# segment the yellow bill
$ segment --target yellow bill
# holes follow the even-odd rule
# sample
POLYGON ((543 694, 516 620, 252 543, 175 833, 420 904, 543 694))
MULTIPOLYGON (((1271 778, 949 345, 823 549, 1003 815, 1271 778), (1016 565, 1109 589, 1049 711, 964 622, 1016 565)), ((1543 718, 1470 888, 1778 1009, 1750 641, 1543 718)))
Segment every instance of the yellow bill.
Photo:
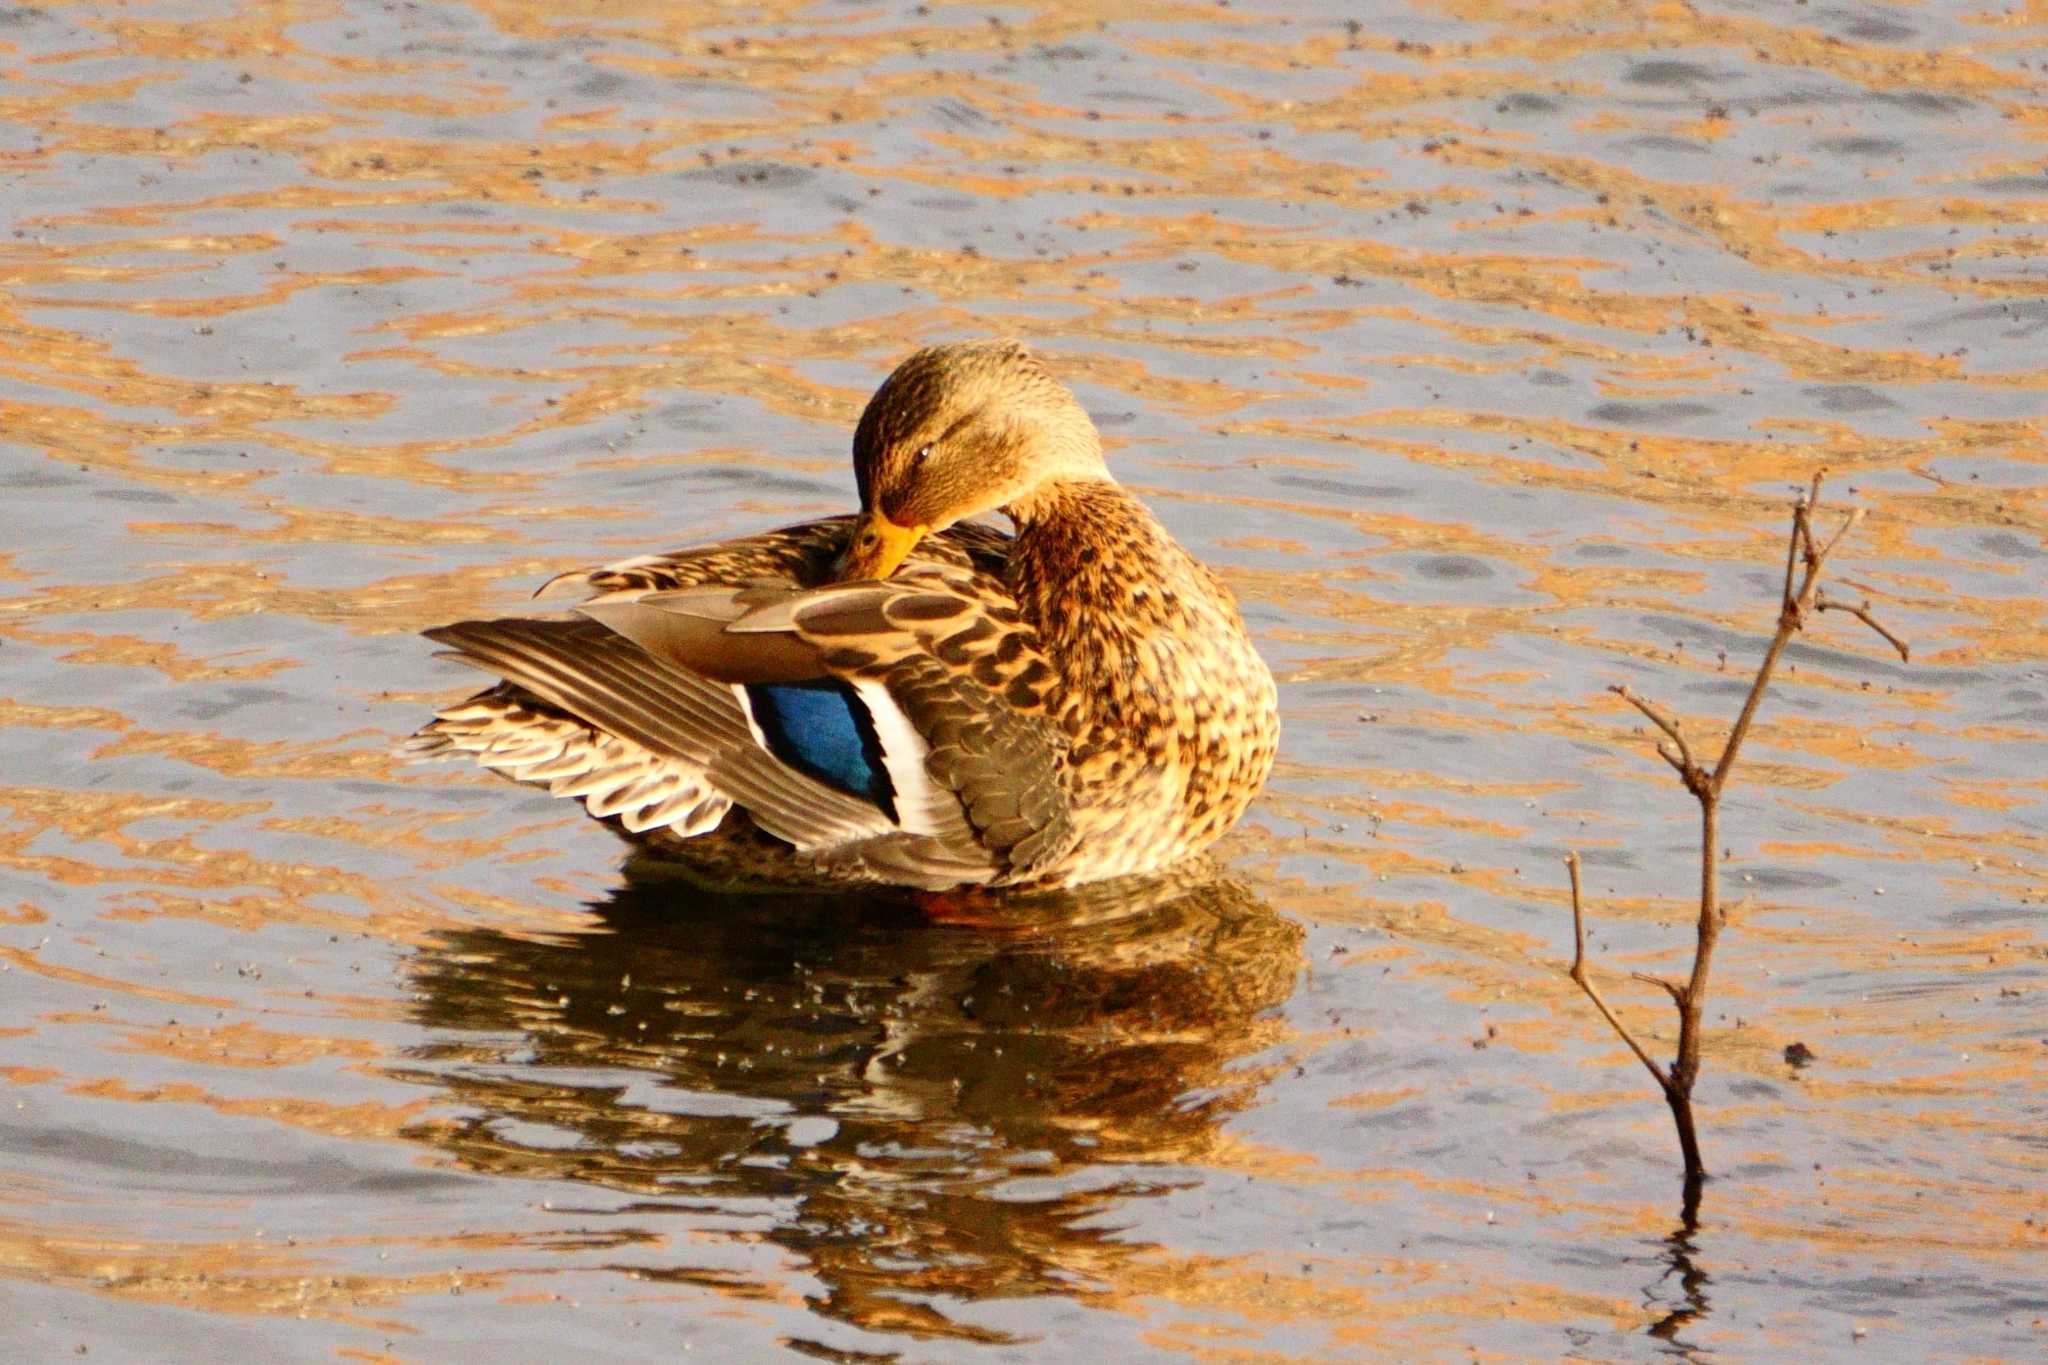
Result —
POLYGON ((876 509, 861 513, 854 527, 846 548, 834 563, 834 576, 837 581, 876 580, 888 578, 927 532, 929 527, 900 527, 876 509))

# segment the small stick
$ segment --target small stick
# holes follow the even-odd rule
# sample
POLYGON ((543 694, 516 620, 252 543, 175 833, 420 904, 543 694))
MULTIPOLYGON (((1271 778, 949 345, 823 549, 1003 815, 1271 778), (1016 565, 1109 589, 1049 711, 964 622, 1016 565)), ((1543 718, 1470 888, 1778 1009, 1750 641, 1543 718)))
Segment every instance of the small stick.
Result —
POLYGON ((1656 1080, 1672 1113, 1686 1170, 1686 1220, 1691 1226, 1704 1173, 1691 1098, 1699 1072, 1704 1007, 1713 955, 1725 917, 1718 900, 1719 801, 1783 652, 1812 612, 1838 610, 1857 616, 1909 660, 1908 644, 1877 622, 1866 599, 1859 607, 1835 602, 1819 592, 1819 580, 1829 558, 1864 514, 1852 508, 1826 542, 1816 541, 1812 517, 1820 502, 1824 470, 1815 473, 1804 497, 1795 503, 1786 552, 1778 624, 1711 773, 1697 763, 1678 718, 1621 684, 1609 689, 1651 721, 1662 734, 1655 751, 1675 770, 1698 803, 1701 820, 1699 906, 1695 927, 1695 951, 1688 978, 1682 983, 1639 972, 1636 976, 1668 993, 1680 1018, 1676 1057, 1667 1069, 1649 1056, 1600 994, 1587 969, 1580 864, 1575 851, 1565 858, 1571 884, 1575 953, 1569 973, 1615 1032, 1656 1080))
POLYGON ((1813 572, 1817 574, 1821 565, 1852 528, 1860 522, 1864 514, 1864 509, 1857 508, 1852 510, 1827 544, 1814 558, 1812 565, 1813 572))
POLYGON ((1823 592, 1817 596, 1815 606, 1818 611, 1841 611, 1856 617, 1887 641, 1897 652, 1903 662, 1910 662, 1910 648, 1907 642, 1896 635, 1876 619, 1872 613, 1870 603, 1866 597, 1860 605, 1852 605, 1831 599, 1823 592))
POLYGON ((1862 509, 1854 509, 1824 547, 1815 548, 1810 517, 1819 500, 1822 471, 1815 474, 1809 496, 1794 506, 1793 548, 1788 552, 1778 629, 1767 648, 1749 692, 1709 781, 1715 798, 1723 788, 1773 674, 1779 658, 1792 636, 1802 630, 1818 589, 1819 576, 1827 560, 1851 527, 1861 520, 1862 509), (1802 557, 1805 569, 1795 591, 1794 582, 1802 557))
POLYGON ((1665 1071, 1635 1039, 1608 1005, 1585 970, 1585 943, 1581 888, 1580 859, 1576 851, 1567 854, 1564 861, 1570 877, 1575 936, 1575 956, 1569 973, 1621 1039, 1631 1050, 1660 1085, 1668 1091, 1671 1083, 1665 1071))
POLYGON ((1686 780, 1688 787, 1701 772, 1677 721, 1648 700, 1636 695, 1624 683, 1609 687, 1611 691, 1634 706, 1661 729, 1676 745, 1675 755, 1660 742, 1656 751, 1686 780))
POLYGON ((1636 979, 1658 987, 1670 995, 1674 1002, 1682 1008, 1684 1001, 1684 988, 1679 984, 1651 973, 1638 972, 1630 974, 1636 979))

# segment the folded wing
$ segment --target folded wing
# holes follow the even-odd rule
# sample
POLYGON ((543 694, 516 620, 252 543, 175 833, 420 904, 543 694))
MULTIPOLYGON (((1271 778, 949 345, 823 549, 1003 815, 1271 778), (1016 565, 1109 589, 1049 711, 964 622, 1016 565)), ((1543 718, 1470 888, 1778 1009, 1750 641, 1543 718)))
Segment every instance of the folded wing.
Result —
POLYGON ((1053 674, 1014 615, 988 609, 986 583, 964 583, 979 536, 888 582, 804 587, 837 542, 825 535, 815 545, 779 546, 781 563, 718 566, 722 572, 767 567, 770 576, 735 585, 704 583, 681 556, 639 561, 578 576, 603 593, 579 609, 580 619, 471 621, 426 632, 455 656, 511 683, 451 709, 422 734, 423 747, 457 747, 521 781, 543 774, 556 794, 583 795, 593 814, 617 814, 629 830, 661 826, 685 838, 716 825, 733 803, 810 865, 837 877, 870 877, 933 887, 1025 880, 1071 848, 1073 836, 1061 780, 1066 745, 1044 713, 1053 674), (473 716, 463 730, 464 706, 523 704, 523 693, 549 721, 502 740, 473 716))

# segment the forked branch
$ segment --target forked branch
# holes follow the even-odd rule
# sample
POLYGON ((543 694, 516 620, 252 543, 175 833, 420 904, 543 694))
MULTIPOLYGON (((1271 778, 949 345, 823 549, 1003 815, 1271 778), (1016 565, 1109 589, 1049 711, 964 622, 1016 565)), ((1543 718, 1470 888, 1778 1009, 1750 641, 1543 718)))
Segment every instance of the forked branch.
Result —
POLYGON ((1712 958, 1724 917, 1718 901, 1719 802, 1784 649, 1814 611, 1843 611, 1863 621, 1906 659, 1910 654, 1906 643, 1875 619, 1867 600, 1856 606, 1830 601, 1818 589, 1828 559, 1862 517, 1862 509, 1852 509, 1824 543, 1816 539, 1812 521, 1820 503, 1823 471, 1815 473, 1806 495, 1795 504, 1786 555, 1778 624, 1713 768, 1704 768, 1696 759, 1679 719, 1663 707, 1619 685, 1611 688, 1662 732, 1655 751, 1672 767, 1699 805, 1701 823, 1699 907, 1695 928, 1695 954, 1684 983, 1637 973, 1670 994, 1679 1018, 1678 1053, 1668 1068, 1658 1063, 1637 1040, 1604 999, 1587 968, 1580 863, 1575 851, 1565 857, 1571 885, 1575 954, 1569 973, 1615 1032, 1655 1079, 1671 1110, 1685 1165, 1688 1209, 1694 1208, 1704 1172, 1691 1101, 1699 1070, 1702 1024, 1712 958))

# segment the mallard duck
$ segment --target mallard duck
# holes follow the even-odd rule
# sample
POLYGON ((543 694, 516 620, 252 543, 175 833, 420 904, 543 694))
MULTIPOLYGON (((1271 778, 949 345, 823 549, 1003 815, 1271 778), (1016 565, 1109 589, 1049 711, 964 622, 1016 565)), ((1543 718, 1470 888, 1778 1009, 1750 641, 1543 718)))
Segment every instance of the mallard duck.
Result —
POLYGON ((413 753, 469 755, 489 770, 570 798, 632 838, 722 884, 1059 887, 1160 870, 1203 850, 1237 821, 1270 773, 1278 736, 1275 688, 1226 588, 1109 475, 1095 426, 1074 397, 1024 345, 1006 341, 939 345, 913 353, 884 382, 861 415, 852 443, 861 512, 559 576, 540 590, 591 593, 570 618, 470 621, 426 631, 453 658, 500 676, 500 684, 443 710, 409 742, 413 753), (999 511, 1015 525, 1015 535, 965 519, 999 511))

